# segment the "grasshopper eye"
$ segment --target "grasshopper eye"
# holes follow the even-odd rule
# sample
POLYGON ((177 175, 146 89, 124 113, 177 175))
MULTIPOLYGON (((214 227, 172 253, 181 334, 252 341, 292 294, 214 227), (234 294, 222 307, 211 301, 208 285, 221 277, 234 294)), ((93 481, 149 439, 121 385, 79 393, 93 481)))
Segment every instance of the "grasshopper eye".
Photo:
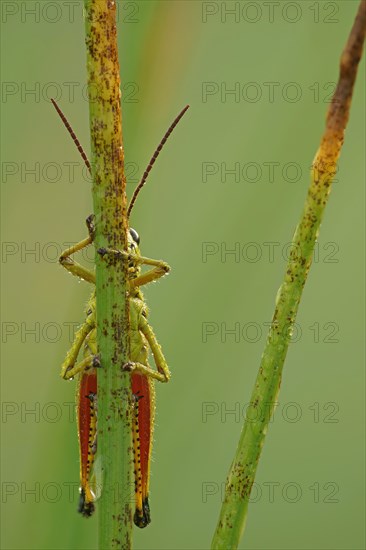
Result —
POLYGON ((132 238, 137 245, 139 245, 140 241, 140 238, 137 232, 132 228, 130 228, 130 234, 132 238))

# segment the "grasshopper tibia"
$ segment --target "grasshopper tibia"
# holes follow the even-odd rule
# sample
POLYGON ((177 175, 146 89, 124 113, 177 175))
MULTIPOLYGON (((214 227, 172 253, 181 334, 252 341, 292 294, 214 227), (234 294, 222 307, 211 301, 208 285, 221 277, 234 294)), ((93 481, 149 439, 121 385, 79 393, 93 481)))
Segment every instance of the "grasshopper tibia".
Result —
POLYGON ((97 354, 93 356, 92 366, 95 368, 102 368, 102 365, 100 359, 100 354, 97 354))

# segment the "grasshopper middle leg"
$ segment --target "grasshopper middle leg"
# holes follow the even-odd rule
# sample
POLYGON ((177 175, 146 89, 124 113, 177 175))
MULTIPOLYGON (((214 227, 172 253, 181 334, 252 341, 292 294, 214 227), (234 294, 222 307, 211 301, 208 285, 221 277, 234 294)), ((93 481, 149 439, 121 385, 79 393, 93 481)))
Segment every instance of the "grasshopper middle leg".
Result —
POLYGON ((157 370, 155 370, 148 366, 138 362, 128 362, 123 366, 123 370, 130 372, 138 372, 158 381, 165 383, 169 381, 171 376, 168 366, 160 345, 158 342, 153 330, 147 321, 145 317, 142 317, 139 325, 139 329, 146 339, 152 352, 157 370))

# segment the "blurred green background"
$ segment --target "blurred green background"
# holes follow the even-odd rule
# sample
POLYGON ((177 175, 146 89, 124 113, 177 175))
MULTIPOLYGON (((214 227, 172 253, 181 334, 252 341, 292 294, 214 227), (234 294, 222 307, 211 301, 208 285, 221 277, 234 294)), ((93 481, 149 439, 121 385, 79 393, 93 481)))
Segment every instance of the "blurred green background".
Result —
MULTIPOLYGON (((144 291, 151 310, 150 318, 174 375, 169 386, 157 386, 157 416, 151 486, 152 525, 133 534, 136 549, 208 549, 217 519, 224 481, 240 434, 242 420, 256 374, 285 265, 286 250, 304 202, 310 166, 323 130, 326 111, 338 74, 338 61, 358 7, 358 1, 245 2, 150 1, 127 2, 120 8, 118 24, 123 92, 123 125, 128 171, 128 189, 131 194, 157 143, 174 117, 187 102, 192 106, 159 159, 133 213, 132 224, 140 234, 142 254, 166 260, 172 267, 171 275, 144 291)), ((86 236, 85 218, 91 211, 90 186, 75 148, 48 100, 56 96, 89 153, 84 36, 81 2, 28 2, 2 2, 2 324, 2 548, 7 549, 96 549, 96 518, 86 521, 76 514, 78 470, 76 427, 73 418, 75 382, 65 383, 59 377, 59 367, 72 340, 73 329, 81 322, 90 287, 67 275, 56 263, 61 248, 86 236)), ((263 450, 242 549, 364 549, 364 219, 365 83, 362 60, 337 178, 329 203, 285 367, 278 407, 263 450)))

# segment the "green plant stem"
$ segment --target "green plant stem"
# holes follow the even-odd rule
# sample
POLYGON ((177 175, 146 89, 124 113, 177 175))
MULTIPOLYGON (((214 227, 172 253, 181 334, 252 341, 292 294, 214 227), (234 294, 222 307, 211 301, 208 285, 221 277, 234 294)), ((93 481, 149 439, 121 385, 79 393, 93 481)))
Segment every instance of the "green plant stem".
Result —
POLYGON ((325 132, 313 163, 311 173, 311 181, 302 215, 293 238, 293 244, 284 279, 276 298, 275 310, 254 388, 251 397, 251 405, 248 409, 238 448, 227 479, 225 497, 212 545, 214 549, 236 549, 246 524, 248 503, 268 425, 273 413, 280 387, 282 370, 304 286, 312 260, 313 251, 326 205, 344 137, 359 60, 361 58, 366 26, 366 6, 364 0, 360 4, 358 13, 346 46, 341 58, 339 81, 328 113, 325 132))
MULTIPOLYGON (((97 338, 101 367, 98 372, 98 458, 101 462, 101 477, 102 493, 98 503, 99 549, 131 548, 132 515, 130 497, 133 492, 131 450, 131 430, 130 375, 121 372, 121 366, 128 361, 128 302, 126 298, 127 264, 112 255, 102 256, 96 253, 97 338)), ((121 100, 119 67, 117 45, 116 6, 112 0, 84 0, 86 37, 93 185, 93 199, 96 231, 95 236, 96 251, 102 248, 127 250, 126 186, 124 171, 124 153, 122 135, 121 100)))

